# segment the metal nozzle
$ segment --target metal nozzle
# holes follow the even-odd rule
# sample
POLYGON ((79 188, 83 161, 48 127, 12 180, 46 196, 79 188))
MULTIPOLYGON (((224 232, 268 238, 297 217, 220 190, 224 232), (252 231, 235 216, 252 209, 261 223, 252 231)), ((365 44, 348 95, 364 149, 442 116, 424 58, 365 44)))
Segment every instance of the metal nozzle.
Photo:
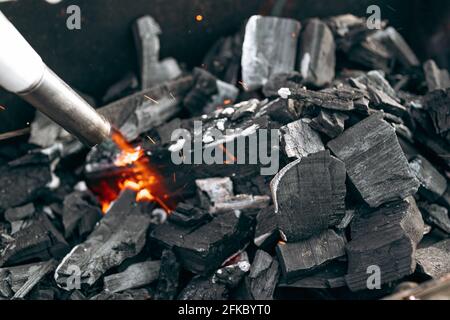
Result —
POLYGON ((18 94, 24 99, 76 137, 89 146, 94 146, 102 142, 110 136, 111 132, 111 125, 104 117, 99 114, 81 97, 62 80, 47 67, 45 65, 45 70, 41 79, 38 83, 29 90, 18 94))

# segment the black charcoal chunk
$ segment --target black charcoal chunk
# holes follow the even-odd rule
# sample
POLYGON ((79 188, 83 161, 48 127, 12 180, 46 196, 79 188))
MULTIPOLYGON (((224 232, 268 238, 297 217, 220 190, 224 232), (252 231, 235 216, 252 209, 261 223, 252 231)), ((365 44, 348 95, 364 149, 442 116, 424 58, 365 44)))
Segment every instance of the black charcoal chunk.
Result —
POLYGON ((249 261, 248 254, 244 251, 233 258, 222 267, 215 272, 212 281, 224 284, 230 289, 236 288, 244 277, 249 271, 251 266, 249 261))
POLYGON ((261 248, 268 248, 272 247, 277 243, 280 238, 280 235, 278 229, 278 221, 277 216, 275 213, 274 206, 269 206, 269 207, 262 209, 258 214, 256 218, 256 225, 254 243, 257 246, 261 248))
POLYGON ((420 64, 419 60, 401 35, 392 27, 389 27, 382 31, 382 40, 388 49, 392 52, 395 57, 404 67, 409 68, 421 65, 420 64))
POLYGON ((445 89, 450 87, 450 78, 449 74, 447 70, 441 70, 437 65, 434 60, 428 60, 424 63, 423 67, 428 88, 429 92, 440 89, 445 89))
POLYGON ((212 279, 199 276, 195 276, 184 289, 183 289, 178 297, 178 300, 226 300, 228 297, 228 289, 224 284, 218 283, 213 282, 212 279))
POLYGON ((347 284, 352 291, 357 291, 367 289, 368 271, 370 267, 374 266, 378 267, 381 274, 381 284, 397 280, 413 273, 415 269, 415 253, 417 245, 423 237, 424 229, 424 222, 413 197, 409 197, 404 201, 394 202, 383 206, 377 209, 362 209, 351 223, 351 240, 346 247, 348 259, 348 271, 346 277, 347 284))
MULTIPOLYGON (((434 127, 435 133, 446 139, 447 142, 450 142, 450 110, 449 106, 450 102, 450 88, 444 90, 437 90, 427 94, 424 99, 424 105, 425 109, 430 117, 434 127)), ((449 155, 448 149, 444 157, 449 155)))
POLYGON ((290 158, 299 158, 306 157, 311 154, 316 153, 325 149, 323 143, 319 134, 311 128, 307 120, 306 119, 302 119, 291 123, 285 126, 280 128, 282 139, 282 144, 284 148, 286 155, 290 158))
POLYGON ((114 301, 133 301, 146 300, 150 300, 152 297, 147 289, 143 288, 144 289, 139 289, 127 290, 123 292, 119 293, 114 293, 106 292, 104 291, 90 298, 89 300, 94 300, 105 301, 109 300, 114 301))
POLYGON ((278 282, 280 273, 278 261, 271 256, 266 252, 262 250, 257 250, 254 260, 250 269, 250 272, 246 279, 246 288, 252 298, 256 300, 273 300, 273 295, 278 282))
POLYGON ((173 300, 176 296, 178 290, 180 274, 181 267, 177 260, 175 255, 172 250, 164 250, 161 257, 161 264, 155 297, 156 300, 173 300))
POLYGON ((297 43, 301 25, 297 20, 273 17, 252 16, 249 20, 246 27, 242 53, 242 79, 246 90, 254 90, 260 88, 265 85, 271 76, 278 73, 290 72, 294 70, 297 52, 297 43))
POLYGON ((179 203, 176 209, 169 217, 169 221, 179 225, 189 227, 198 225, 208 221, 212 218, 210 214, 202 209, 198 208, 191 204, 187 203, 179 203))
POLYGON ((435 226, 442 230, 448 234, 450 234, 450 219, 448 211, 445 207, 440 206, 436 204, 432 204, 421 202, 419 206, 426 222, 433 226, 435 226))
POLYGON ((425 198, 432 202, 436 201, 439 198, 444 194, 447 189, 447 182, 445 177, 440 174, 438 170, 434 168, 432 164, 422 156, 418 155, 410 162, 411 171, 415 174, 417 178, 420 182, 419 193, 425 198))
POLYGON ((344 163, 330 155, 329 151, 323 151, 292 162, 280 171, 270 183, 280 230, 283 238, 290 242, 308 238, 317 233, 340 223, 345 214, 345 206, 344 201, 346 193, 345 181, 346 177, 344 163))
POLYGON ((273 75, 269 78, 269 81, 265 84, 263 88, 263 92, 266 97, 278 97, 278 92, 281 88, 290 87, 294 87, 303 83, 303 78, 300 73, 296 71, 284 73, 277 73, 273 75))
POLYGON ((419 182, 410 171, 406 158, 399 144, 394 128, 384 121, 382 113, 377 113, 356 124, 356 125, 346 130, 342 135, 328 143, 328 146, 337 157, 345 162, 347 173, 352 182, 363 198, 370 206, 376 207, 384 203, 404 198, 415 193, 419 186, 419 182))
POLYGON ((29 204, 19 207, 11 208, 7 210, 6 210, 4 215, 6 220, 10 222, 12 222, 22 220, 31 217, 35 211, 35 208, 33 203, 29 203, 29 204))
POLYGON ((416 258, 418 270, 420 273, 424 274, 433 279, 438 279, 450 273, 450 239, 447 239, 423 248, 418 249, 416 253, 416 258))
POLYGON ((315 130, 319 132, 324 134, 330 138, 335 138, 340 135, 344 131, 345 127, 345 122, 348 118, 348 116, 342 113, 333 112, 333 113, 323 110, 317 117, 313 118, 309 125, 315 130))
POLYGON ((328 262, 343 256, 345 255, 345 249, 346 241, 345 236, 341 235, 330 229, 329 229, 317 235, 315 235, 308 239, 297 242, 287 243, 279 243, 276 248, 282 271, 284 280, 287 282, 291 282, 299 277, 309 273, 328 262))
POLYGON ((330 83, 334 79, 335 73, 335 67, 336 61, 335 52, 336 48, 332 32, 327 25, 318 19, 314 18, 309 20, 301 34, 300 39, 300 71, 304 80, 304 83, 316 87, 322 87, 330 83))
POLYGON ((212 101, 214 95, 218 94, 217 80, 214 76, 205 70, 200 68, 195 68, 193 72, 194 84, 190 91, 184 99, 183 103, 192 116, 196 116, 200 115, 204 112, 204 108, 212 101))

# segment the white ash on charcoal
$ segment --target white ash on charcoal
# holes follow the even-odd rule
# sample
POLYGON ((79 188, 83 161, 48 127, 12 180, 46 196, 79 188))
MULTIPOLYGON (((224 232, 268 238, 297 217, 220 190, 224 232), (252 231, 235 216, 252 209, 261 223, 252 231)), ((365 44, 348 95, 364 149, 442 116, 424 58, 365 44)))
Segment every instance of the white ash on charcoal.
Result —
POLYGON ((348 129, 339 137, 331 141, 327 145, 335 155, 345 163, 347 174, 364 200, 372 207, 377 207, 382 204, 391 201, 402 199, 415 193, 419 186, 419 182, 410 171, 405 155, 401 149, 393 127, 383 120, 383 113, 377 113, 367 118, 348 129))
POLYGON ((428 89, 429 92, 440 89, 446 89, 450 87, 450 78, 448 70, 443 69, 439 69, 439 68, 434 60, 428 60, 423 64, 423 68, 428 89))
POLYGON ((109 275, 104 278, 104 289, 106 292, 115 293, 122 292, 128 290, 146 286, 157 280, 159 275, 161 262, 159 261, 146 261, 144 262, 138 263, 130 265, 127 269, 120 273, 109 275))
POLYGON ((164 250, 161 256, 161 264, 157 284, 155 295, 155 300, 171 300, 175 299, 178 292, 179 283, 181 267, 173 251, 169 250, 164 250))
POLYGON ((53 272, 56 267, 57 263, 54 259, 48 261, 35 263, 11 267, 0 268, 0 295, 2 298, 13 299, 22 299, 26 297, 49 273, 53 272))
POLYGON ((138 54, 138 58, 141 74, 141 88, 146 89, 150 88, 160 83, 174 79, 180 76, 182 72, 176 60, 172 58, 168 58, 161 61, 159 59, 160 43, 159 36, 161 33, 161 29, 158 23, 150 16, 143 16, 135 21, 133 27, 133 31, 135 43, 138 54))
POLYGON ((232 289, 236 288, 244 277, 249 271, 251 266, 248 255, 245 251, 232 258, 222 267, 216 271, 213 276, 212 281, 226 285, 228 289, 232 289))
POLYGON ((433 279, 438 279, 445 276, 450 273, 450 239, 446 239, 426 247, 420 248, 416 251, 415 257, 417 262, 417 266, 418 272, 427 276, 433 279))
POLYGON ((256 300, 273 300, 274 292, 278 283, 280 273, 278 261, 271 256, 266 252, 262 250, 258 250, 256 253, 250 269, 250 272, 245 279, 245 287, 250 298, 256 300))
POLYGON ((247 246, 253 233, 252 220, 244 214, 237 215, 233 212, 226 212, 217 216, 209 223, 193 227, 188 227, 180 226, 167 222, 155 228, 150 234, 150 238, 160 246, 166 249, 173 249, 179 261, 185 269, 197 274, 206 275, 220 266, 229 257, 247 246))
POLYGON ((412 172, 416 175, 417 179, 420 181, 419 194, 428 200, 433 202, 440 198, 444 194, 447 189, 447 181, 445 177, 440 174, 438 170, 434 168, 432 164, 422 156, 418 155, 409 164, 412 172))
POLYGON ((330 229, 325 231, 308 239, 296 242, 282 242, 278 244, 276 248, 278 258, 280 262, 283 278, 287 282, 292 282, 300 277, 304 276, 322 266, 326 263, 341 257, 345 256, 346 237, 330 229))
POLYGON ((344 201, 346 193, 345 181, 346 177, 346 170, 343 162, 330 155, 329 151, 321 151, 290 163, 275 176, 271 183, 271 188, 280 230, 283 238, 290 242, 308 238, 328 228, 339 224, 345 214, 345 205, 344 201))
POLYGON ((300 43, 300 53, 299 57, 300 71, 304 80, 303 83, 315 87, 322 87, 330 83, 334 79, 335 73, 336 58, 335 55, 335 44, 332 32, 325 23, 318 19, 314 18, 309 20, 304 27, 301 33, 299 41, 300 43))
POLYGON ((281 139, 286 155, 290 158, 296 158, 300 159, 309 155, 325 150, 323 143, 319 134, 312 129, 308 120, 306 119, 301 119, 280 128, 282 139, 281 139))
POLYGON ((300 22, 290 19, 272 17, 252 16, 249 20, 246 26, 245 35, 242 52, 242 78, 245 90, 254 90, 260 88, 266 84, 270 77, 274 74, 285 72, 289 72, 294 70, 297 53, 297 44, 301 26, 300 22))
POLYGON ((280 234, 279 232, 277 214, 276 216, 274 206, 269 206, 269 207, 262 209, 258 214, 256 218, 256 224, 255 231, 254 244, 260 248, 270 248, 274 247, 276 243, 280 240, 280 234))
POLYGON ((367 289, 368 267, 377 265, 382 275, 381 284, 387 283, 398 280, 413 273, 416 265, 415 254, 417 245, 423 237, 424 225, 422 217, 414 199, 410 197, 405 200, 384 205, 376 209, 362 208, 351 224, 351 240, 346 247, 348 262, 348 269, 346 280, 348 287, 353 291, 357 291, 367 289))
POLYGON ((80 281, 81 285, 91 286, 110 269, 120 265, 125 259, 133 257, 140 253, 146 242, 147 229, 150 227, 151 217, 149 214, 141 212, 141 206, 135 204, 136 192, 129 190, 125 190, 109 210, 107 214, 89 236, 86 241, 74 247, 70 253, 64 257, 55 272, 55 280, 61 288, 68 290, 71 283, 67 280, 73 273, 73 266, 77 266, 80 271, 80 281))
POLYGON ((448 234, 450 234, 450 217, 446 208, 433 203, 433 204, 428 203, 424 202, 419 202, 418 204, 424 218, 426 222, 433 226, 437 227, 448 234))
POLYGON ((303 83, 303 78, 302 74, 296 71, 291 71, 293 72, 277 73, 272 75, 264 86, 262 91, 265 96, 269 98, 275 98, 279 96, 278 92, 280 88, 287 88, 294 87, 303 83))

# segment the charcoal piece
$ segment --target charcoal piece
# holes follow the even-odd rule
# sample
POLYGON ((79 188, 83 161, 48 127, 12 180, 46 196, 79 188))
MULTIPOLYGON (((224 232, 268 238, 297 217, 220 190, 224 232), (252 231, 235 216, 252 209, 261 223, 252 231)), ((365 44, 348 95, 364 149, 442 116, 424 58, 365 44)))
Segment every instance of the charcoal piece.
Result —
POLYGON ((76 191, 65 197, 63 205, 63 222, 66 238, 72 236, 77 229, 77 234, 83 237, 91 233, 95 226, 102 216, 102 213, 98 203, 94 196, 89 192, 85 191, 84 192, 76 191))
POLYGON ((214 206, 215 203, 224 202, 229 199, 233 196, 233 185, 232 180, 228 177, 223 178, 215 178, 199 179, 195 181, 198 188, 199 196, 202 202, 202 206, 206 208, 210 206, 214 206))
POLYGON ((213 276, 212 281, 217 283, 226 284, 227 288, 232 289, 236 288, 244 277, 249 271, 251 266, 249 260, 248 255, 245 251, 241 253, 230 262, 216 271, 213 276))
POLYGON ((90 235, 87 240, 74 248, 62 261, 55 273, 55 280, 60 287, 67 290, 68 283, 68 279, 73 273, 73 265, 77 266, 81 273, 81 284, 92 285, 107 271, 112 268, 120 265, 124 260, 135 256, 141 251, 145 244, 146 240, 146 233, 151 221, 151 216, 141 212, 141 207, 134 205, 136 194, 130 190, 124 190, 105 216, 90 235))
POLYGON ((120 80, 116 83, 111 86, 106 92, 102 99, 103 104, 107 104, 122 98, 133 94, 139 90, 139 81, 134 73, 128 73, 120 80))
POLYGON ((224 284, 216 283, 213 282, 212 279, 199 276, 195 276, 181 292, 176 300, 226 300, 228 297, 228 290, 224 284))
POLYGON ((344 163, 330 155, 329 151, 323 151, 292 162, 280 171, 271 182, 271 189, 275 206, 275 211, 278 216, 279 227, 283 238, 290 242, 308 238, 321 231, 340 223, 345 214, 345 206, 344 201, 346 192, 345 183, 346 176, 344 163))
POLYGON ((241 213, 238 218, 233 212, 221 213, 208 224, 200 226, 193 232, 184 235, 174 247, 174 251, 183 267, 194 273, 205 275, 216 269, 229 257, 233 254, 242 249, 248 244, 253 233, 252 220, 241 213))
POLYGON ((29 204, 19 207, 13 208, 6 210, 4 215, 6 220, 10 222, 26 219, 31 217, 35 211, 35 208, 33 203, 29 203, 29 204))
POLYGON ((380 90, 373 87, 369 87, 368 89, 371 101, 375 108, 380 109, 398 116, 401 117, 406 114, 406 108, 383 91, 380 90))
POLYGON ((235 86, 229 83, 220 80, 216 80, 217 93, 212 96, 212 101, 202 110, 206 113, 214 112, 216 109, 224 107, 233 104, 237 100, 239 93, 239 89, 235 86))
POLYGON ((30 225, 16 232, 6 246, 0 251, 0 266, 10 266, 29 261, 40 261, 47 260, 53 257, 56 258, 60 258, 69 251, 69 246, 63 237, 50 221, 45 214, 40 214, 37 219, 33 221, 30 225))
POLYGON ((437 200, 437 203, 445 207, 449 210, 450 210, 450 186, 443 195, 442 197, 437 200))
POLYGON ((295 88, 288 87, 289 91, 288 97, 297 100, 302 104, 306 106, 310 105, 327 109, 332 110, 345 111, 349 111, 355 109, 354 101, 355 101, 363 97, 361 93, 348 89, 333 89, 318 91, 313 91, 302 88, 293 87, 295 88))
POLYGON ((348 118, 348 116, 344 114, 340 113, 333 112, 333 113, 322 110, 318 116, 312 119, 310 123, 310 127, 319 132, 324 134, 330 138, 335 138, 343 132, 345 128, 345 122, 348 118))
POLYGON ((159 276, 157 284, 155 299, 158 300, 173 300, 176 296, 178 289, 179 282, 180 272, 181 267, 176 258, 175 254, 170 250, 164 250, 161 257, 161 264, 159 276))
POLYGON ((64 129, 49 118, 44 114, 37 110, 33 121, 30 126, 31 128, 31 132, 29 140, 28 139, 29 143, 45 148, 52 146, 59 141, 63 140, 67 137, 68 133, 64 129))
POLYGON ((255 255, 255 257, 250 269, 250 272, 246 279, 246 286, 247 290, 253 299, 258 300, 273 300, 273 295, 278 282, 279 274, 280 276, 279 264, 277 260, 273 258, 266 252, 262 250, 258 250, 255 255))
POLYGON ((356 125, 346 130, 342 135, 328 143, 328 146, 337 157, 345 162, 348 176, 364 200, 372 207, 376 207, 384 203, 398 199, 402 199, 416 192, 419 186, 419 182, 409 170, 408 163, 404 154, 401 149, 393 127, 383 120, 383 113, 377 113, 356 124, 356 125))
POLYGON ((322 87, 330 83, 334 78, 336 61, 335 52, 336 48, 332 32, 325 23, 322 22, 318 19, 314 18, 309 20, 303 30, 300 37, 300 70, 305 84, 317 87, 322 87))
POLYGON ((295 111, 290 108, 289 100, 279 98, 266 105, 267 111, 268 116, 273 120, 283 125, 293 122, 296 118, 295 111))
POLYGON ((148 285, 157 280, 160 270, 160 261, 147 261, 145 262, 137 263, 130 266, 120 273, 109 275, 104 278, 104 288, 106 292, 116 293, 131 289, 142 287, 148 285))
POLYGON ((254 90, 260 88, 265 85, 271 76, 278 73, 289 72, 294 70, 297 51, 297 42, 301 27, 300 22, 290 19, 272 17, 252 16, 249 20, 246 26, 245 35, 242 52, 242 79, 244 84, 245 90, 254 90))
POLYGON ((278 91, 282 88, 289 87, 294 87, 303 83, 303 79, 302 74, 296 71, 291 71, 293 72, 279 73, 273 74, 263 88, 263 93, 267 98, 274 97, 278 97, 278 91))
POLYGON ((382 40, 386 46, 393 54, 396 58, 404 67, 409 68, 421 65, 420 64, 419 60, 401 35, 392 27, 387 27, 384 31, 380 31, 383 33, 382 40))
POLYGON ((355 210, 346 210, 345 216, 344 217, 341 221, 336 227, 337 229, 341 230, 345 230, 350 224, 355 215, 355 210))
POLYGON ((425 109, 430 117, 434 127, 435 132, 448 141, 446 142, 450 142, 450 109, 448 106, 450 103, 450 88, 444 90, 437 90, 433 92, 427 94, 424 99, 424 105, 425 109))
POLYGON ((423 203, 419 203, 419 207, 423 215, 426 222, 433 226, 435 226, 447 233, 450 234, 450 218, 447 209, 443 207, 436 204, 423 203))
POLYGON ((347 263, 338 261, 333 261, 324 268, 317 271, 310 275, 295 281, 291 283, 280 283, 278 287, 285 288, 290 288, 313 289, 327 289, 338 288, 346 286, 345 276, 347 269, 347 263))
POLYGON ((346 277, 346 283, 352 291, 357 291, 367 289, 368 271, 370 266, 378 266, 382 275, 381 280, 382 284, 397 280, 413 273, 415 269, 415 251, 417 245, 423 237, 424 225, 421 215, 413 198, 409 197, 404 201, 400 201, 381 206, 377 209, 362 209, 351 223, 351 240, 346 247, 348 259, 348 271, 346 277))
POLYGON ((195 68, 193 72, 194 81, 194 85, 190 91, 186 96, 183 101, 185 108, 189 111, 192 116, 197 116, 202 114, 204 110, 208 103, 212 101, 213 96, 217 94, 218 92, 217 82, 215 77, 205 70, 200 68, 195 68))
POLYGON ((161 146, 162 145, 166 145, 172 142, 171 137, 171 136, 174 131, 175 130, 180 128, 181 126, 181 121, 179 118, 175 118, 165 123, 157 128, 156 129, 157 132, 160 139, 161 146))
POLYGON ((348 55, 349 60, 357 63, 374 70, 380 69, 386 72, 390 71, 392 64, 394 56, 393 52, 389 50, 383 40, 386 37, 383 30, 377 30, 379 31, 370 34, 365 37, 362 41, 355 45, 349 50, 348 55))
POLYGON ((0 213, 6 209, 22 205, 30 202, 37 198, 46 188, 52 179, 51 170, 48 164, 39 164, 35 165, 17 166, 12 167, 8 165, 2 166, 0 168, 0 213))
POLYGON ((417 178, 420 182, 419 193, 425 198, 432 202, 436 201, 439 198, 444 194, 447 189, 447 183, 446 178, 439 173, 433 166, 430 162, 420 155, 417 155, 410 163, 411 171, 415 174, 417 178))
POLYGON ((0 286, 0 296, 6 298, 21 299, 25 298, 32 289, 48 274, 56 268, 56 260, 49 260, 49 261, 30 264, 19 266, 0 269, 0 275, 2 283, 0 286))
POLYGON ((117 301, 131 301, 148 300, 152 299, 152 297, 149 292, 148 290, 143 288, 144 289, 139 289, 127 290, 123 292, 119 293, 102 292, 90 298, 90 300, 97 300, 104 301, 108 300, 117 301))
POLYGON ((278 222, 273 205, 268 207, 263 209, 258 213, 256 219, 257 221, 255 231, 255 236, 254 241, 255 245, 261 248, 269 248, 274 246, 278 241, 280 239, 280 235, 278 229, 278 222))
POLYGON ((416 258, 418 271, 423 274, 424 274, 433 279, 438 279, 450 273, 450 239, 447 239, 423 248, 418 249, 415 256, 416 258))
POLYGON ((321 139, 318 133, 312 129, 308 123, 305 119, 302 119, 291 123, 286 126, 280 128, 281 133, 282 137, 282 144, 284 148, 286 155, 290 158, 299 158, 306 157, 311 154, 316 153, 325 149, 321 139))
POLYGON ((424 63, 423 67, 428 88, 429 92, 440 89, 445 89, 450 87, 450 79, 449 74, 447 70, 440 70, 434 60, 428 60, 424 63))
POLYGON ((147 89, 162 82, 174 79, 181 75, 181 71, 177 63, 174 59, 167 59, 160 62, 159 59, 160 43, 159 36, 161 33, 160 25, 150 16, 144 16, 138 19, 137 19, 133 26, 133 31, 135 42, 137 48, 141 74, 141 85, 142 89, 147 89))
POLYGON ((278 259, 279 259, 284 280, 289 283, 295 280, 299 277, 306 274, 328 262, 345 255, 345 249, 346 241, 345 236, 341 235, 330 229, 325 231, 308 239, 297 242, 279 243, 276 248, 278 259))
POLYGON ((192 227, 206 222, 211 219, 211 215, 207 212, 190 204, 186 203, 179 203, 175 210, 169 217, 169 221, 170 221, 181 226, 192 227))

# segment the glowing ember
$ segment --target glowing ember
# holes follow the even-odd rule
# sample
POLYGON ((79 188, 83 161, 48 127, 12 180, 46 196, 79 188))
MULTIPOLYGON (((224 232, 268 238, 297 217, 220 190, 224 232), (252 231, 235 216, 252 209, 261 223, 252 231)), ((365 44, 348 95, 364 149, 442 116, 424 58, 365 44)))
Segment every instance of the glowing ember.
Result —
POLYGON ((194 18, 197 19, 195 20, 199 22, 203 20, 203 16, 202 15, 198 15, 194 18))
POLYGON ((169 214, 172 210, 170 206, 161 200, 166 200, 169 198, 164 188, 163 180, 151 166, 148 158, 141 147, 136 148, 129 144, 119 132, 115 131, 112 136, 112 139, 120 149, 121 153, 117 157, 113 163, 124 170, 121 176, 110 181, 105 180, 100 182, 99 185, 92 188, 95 193, 99 196, 102 207, 102 210, 105 214, 113 201, 119 197, 121 190, 128 189, 136 191, 136 202, 156 202, 169 214))

